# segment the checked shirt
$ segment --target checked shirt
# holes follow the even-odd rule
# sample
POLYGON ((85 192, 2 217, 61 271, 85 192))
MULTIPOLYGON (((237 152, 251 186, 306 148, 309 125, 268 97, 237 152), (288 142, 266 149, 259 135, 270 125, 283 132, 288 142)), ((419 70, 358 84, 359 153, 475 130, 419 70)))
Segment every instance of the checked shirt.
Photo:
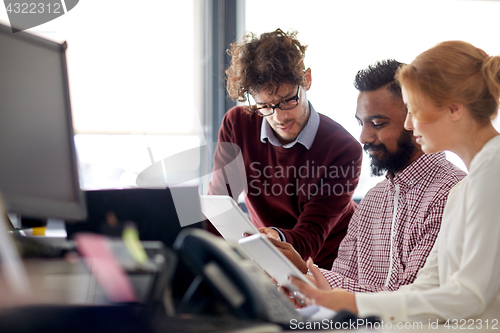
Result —
POLYGON ((349 224, 347 235, 340 244, 338 256, 334 263, 331 271, 320 269, 332 288, 340 288, 353 292, 375 292, 385 290, 393 291, 402 286, 413 282, 419 269, 422 268, 434 244, 441 225, 442 216, 449 192, 453 186, 465 177, 466 173, 445 159, 445 152, 433 154, 424 154, 392 179, 388 177, 369 191, 358 206, 349 224))

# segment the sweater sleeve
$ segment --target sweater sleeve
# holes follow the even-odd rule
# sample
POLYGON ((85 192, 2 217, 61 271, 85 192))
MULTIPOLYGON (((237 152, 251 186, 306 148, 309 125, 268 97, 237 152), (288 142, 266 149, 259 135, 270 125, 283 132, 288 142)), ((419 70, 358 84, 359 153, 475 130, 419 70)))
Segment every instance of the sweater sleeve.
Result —
POLYGON ((247 188, 245 167, 240 147, 234 143, 233 132, 233 125, 227 113, 223 118, 223 122, 219 132, 217 146, 216 145, 213 161, 213 168, 212 179, 209 184, 208 194, 213 195, 231 195, 236 201, 241 192, 247 188))
MULTIPOLYGON (((352 200, 352 195, 358 183, 362 157, 362 150, 360 145, 354 138, 350 137, 349 141, 343 142, 341 148, 336 147, 335 157, 327 167, 329 171, 328 177, 322 178, 316 183, 309 183, 304 186, 304 192, 312 193, 305 204, 295 226, 291 229, 281 229, 287 240, 305 260, 310 257, 315 258, 324 245, 333 228, 338 227, 339 231, 345 233, 351 214, 346 218, 346 212, 353 211, 356 205, 352 200)), ((326 150, 323 154, 333 154, 333 152, 326 150)))

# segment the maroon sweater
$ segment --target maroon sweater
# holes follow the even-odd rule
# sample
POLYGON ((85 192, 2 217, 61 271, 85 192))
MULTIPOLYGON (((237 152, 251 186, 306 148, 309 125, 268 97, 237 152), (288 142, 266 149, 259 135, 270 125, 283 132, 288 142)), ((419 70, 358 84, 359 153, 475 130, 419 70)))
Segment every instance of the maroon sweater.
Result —
MULTIPOLYGON (((352 199, 352 195, 358 183, 362 157, 361 145, 341 125, 320 113, 320 124, 314 142, 309 150, 299 143, 290 148, 277 147, 268 142, 264 143, 260 141, 261 126, 263 118, 245 113, 241 107, 234 107, 225 114, 219 134, 219 142, 229 142, 238 145, 243 155, 246 185, 242 182, 236 186, 231 182, 232 197, 237 197, 246 186, 248 191, 245 201, 252 222, 258 227, 278 227, 289 242, 305 260, 310 256, 319 267, 330 269, 333 261, 336 257, 339 245, 346 233, 348 224, 356 206, 352 199)), ((213 179, 210 184, 209 194, 227 193, 226 180, 216 172, 233 160, 225 150, 219 148, 215 150, 213 179)), ((234 175, 228 177, 234 179, 234 175)))

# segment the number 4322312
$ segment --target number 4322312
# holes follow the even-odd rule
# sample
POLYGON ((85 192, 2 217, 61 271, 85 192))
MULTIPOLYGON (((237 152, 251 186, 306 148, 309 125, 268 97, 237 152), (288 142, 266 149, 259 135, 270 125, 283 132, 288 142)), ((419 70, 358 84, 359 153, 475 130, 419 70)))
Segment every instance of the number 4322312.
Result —
POLYGON ((7 13, 22 14, 35 14, 40 13, 38 14, 46 13, 61 14, 62 7, 60 2, 48 3, 38 3, 32 2, 28 3, 9 3, 6 9, 7 13))

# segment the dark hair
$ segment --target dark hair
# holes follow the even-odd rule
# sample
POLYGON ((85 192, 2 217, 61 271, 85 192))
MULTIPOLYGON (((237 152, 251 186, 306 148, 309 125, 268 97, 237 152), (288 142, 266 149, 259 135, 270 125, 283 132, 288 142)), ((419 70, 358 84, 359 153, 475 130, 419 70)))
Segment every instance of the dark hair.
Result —
POLYGON ((303 85, 305 73, 304 59, 307 46, 301 44, 296 38, 297 32, 295 31, 285 33, 280 28, 272 32, 264 33, 259 37, 252 33, 246 34, 241 42, 233 43, 227 53, 232 57, 230 66, 226 71, 227 82, 226 86, 228 94, 232 99, 242 102, 246 101, 247 93, 259 92, 265 90, 272 94, 284 83, 295 85, 303 85))
POLYGON ((356 75, 354 82, 354 85, 357 90, 361 92, 366 91, 373 91, 385 86, 396 98, 402 99, 401 87, 395 79, 395 76, 399 68, 404 64, 392 59, 379 61, 369 66, 365 69, 359 70, 356 75))

